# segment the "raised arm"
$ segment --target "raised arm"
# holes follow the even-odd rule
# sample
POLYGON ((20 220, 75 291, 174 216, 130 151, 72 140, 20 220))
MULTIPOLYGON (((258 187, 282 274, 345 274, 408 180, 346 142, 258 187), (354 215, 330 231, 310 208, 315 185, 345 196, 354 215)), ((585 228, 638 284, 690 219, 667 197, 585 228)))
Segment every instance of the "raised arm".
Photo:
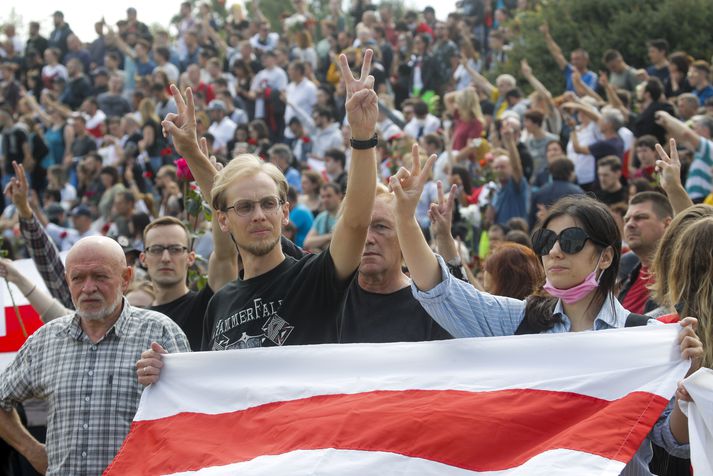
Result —
POLYGON ((513 178, 515 182, 520 183, 524 175, 521 159, 517 146, 512 125, 507 121, 505 121, 502 127, 502 135, 504 144, 507 150, 513 173, 513 178))
POLYGON ((694 205, 687 193, 681 181, 681 165, 675 139, 670 139, 670 157, 659 143, 655 145, 660 159, 655 162, 661 178, 660 182, 670 201, 675 215, 694 205))
POLYGON ((37 284, 31 281, 21 273, 19 273, 10 260, 4 258, 0 258, 0 277, 4 278, 15 285, 22 293, 39 315, 42 321, 46 323, 54 319, 71 313, 72 311, 65 308, 60 302, 49 295, 43 289, 37 289, 37 284))
POLYGON ((604 99, 584 82, 581 77, 581 74, 576 70, 572 70, 572 81, 575 89, 577 93, 580 97, 587 96, 593 97, 597 102, 601 103, 605 103, 604 99))
POLYGON ((551 109, 555 109, 556 107, 551 93, 535 76, 532 72, 532 70, 528 63, 526 59, 521 60, 521 72, 523 76, 533 88, 537 92, 547 101, 548 105, 551 109))
MULTIPOLYGON (((346 279, 358 268, 371 219, 371 215, 375 196, 377 176, 376 154, 375 147, 364 150, 353 148, 348 176, 347 191, 343 202, 341 215, 334 229, 329 251, 334 261, 338 278, 346 279)), ((347 94, 346 107, 347 118, 351 127, 352 139, 366 142, 374 137, 378 118, 378 98, 373 88, 375 78, 369 74, 373 53, 370 49, 365 52, 360 78, 354 79, 345 55, 340 55, 339 60, 343 81, 345 81, 347 94)))
POLYGON ((599 83, 603 88, 606 94, 608 104, 622 112, 626 121, 629 119, 631 112, 621 100, 617 93, 615 89, 608 80, 607 73, 602 71, 599 76, 599 83))
POLYGON ((481 89, 486 93, 488 97, 492 97, 495 90, 496 92, 496 87, 491 83, 487 79, 468 64, 467 58, 463 57, 461 59, 461 63, 471 77, 477 88, 481 89))
POLYGON ((696 151, 700 146, 701 137, 682 122, 665 111, 659 111, 655 113, 656 123, 663 127, 668 133, 668 134, 686 147, 696 151))
POLYGON ((52 296, 56 298, 67 308, 73 309, 73 303, 65 277, 65 269, 55 245, 46 234, 46 232, 33 213, 29 204, 28 195, 29 187, 26 179, 24 167, 13 162, 14 171, 16 175, 11 180, 5 190, 5 194, 10 196, 17 209, 20 223, 20 229, 30 254, 39 272, 52 296))
POLYGON ((560 69, 564 70, 568 64, 563 54, 561 49, 552 37, 550 33, 548 23, 543 23, 540 27, 540 31, 542 32, 548 49, 551 55, 554 59, 560 68, 560 69))
POLYGON ((436 242, 436 250, 447 262, 451 262, 459 258, 458 248, 451 232, 454 202, 457 192, 457 185, 452 185, 447 199, 444 195, 442 182, 438 180, 437 185, 439 199, 437 204, 432 203, 428 211, 428 216, 432 224, 432 233, 436 242))
MULTIPOLYGON (((207 143, 203 137, 199 143, 197 138, 194 100, 190 86, 185 92, 185 99, 176 86, 172 84, 171 91, 177 106, 177 113, 169 113, 162 122, 163 133, 166 138, 171 133, 176 151, 185 158, 205 200, 210 203, 214 178, 218 171, 217 163, 209 158, 207 143)), ((219 229, 217 220, 212 220, 212 226, 214 249, 209 259, 208 274, 208 283, 214 292, 218 291, 228 282, 237 278, 238 271, 237 264, 237 251, 228 234, 219 229)))

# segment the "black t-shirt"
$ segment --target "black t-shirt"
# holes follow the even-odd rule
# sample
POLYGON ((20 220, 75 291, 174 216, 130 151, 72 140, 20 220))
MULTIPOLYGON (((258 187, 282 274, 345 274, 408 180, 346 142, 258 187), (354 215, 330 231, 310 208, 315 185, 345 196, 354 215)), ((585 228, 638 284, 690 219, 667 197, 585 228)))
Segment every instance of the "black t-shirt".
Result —
POLYGON ((413 296, 409 286, 390 294, 379 294, 368 292, 361 288, 356 277, 350 284, 339 326, 339 343, 369 343, 412 342, 449 339, 453 337, 437 323, 430 316, 413 296))
POLYGON ((10 127, 2 131, 2 152, 5 158, 5 172, 9 175, 14 175, 14 169, 12 165, 12 161, 16 161, 18 164, 23 163, 24 158, 23 145, 29 142, 29 134, 22 128, 18 126, 10 127))
POLYGON ((168 303, 150 307, 150 309, 161 313, 167 316, 177 323, 187 336, 192 351, 197 351, 201 350, 201 341, 203 329, 203 321, 209 301, 213 297, 214 293, 210 286, 206 285, 200 292, 191 291, 177 299, 168 303))
POLYGON ((201 350, 222 350, 283 345, 294 345, 336 343, 338 317, 342 309, 349 280, 341 281, 337 278, 335 266, 330 254, 328 250, 319 254, 308 255, 299 260, 288 256, 278 266, 264 274, 247 280, 239 279, 224 286, 211 300, 205 315, 201 350))
POLYGON ((627 191, 625 187, 622 187, 621 189, 615 192, 608 192, 601 189, 594 191, 596 198, 605 204, 610 205, 617 203, 623 202, 627 203, 627 191))

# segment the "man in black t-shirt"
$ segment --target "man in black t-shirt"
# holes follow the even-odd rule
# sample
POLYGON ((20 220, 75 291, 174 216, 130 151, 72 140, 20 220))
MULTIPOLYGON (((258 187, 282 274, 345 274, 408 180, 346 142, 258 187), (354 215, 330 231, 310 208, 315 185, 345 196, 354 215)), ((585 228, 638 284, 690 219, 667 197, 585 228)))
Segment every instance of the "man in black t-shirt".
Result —
POLYGON ((626 188, 621 184, 622 168, 621 159, 616 156, 608 156, 601 159, 597 164, 597 173, 600 189, 594 191, 596 198, 607 205, 611 205, 628 201, 628 196, 626 188))
MULTIPOLYGON (((186 91, 187 105, 176 86, 171 86, 179 113, 168 117, 163 123, 164 131, 173 135, 174 143, 179 153, 186 158, 200 186, 211 191, 213 209, 222 230, 229 233, 236 244, 242 261, 244 277, 225 286, 210 301, 204 321, 203 350, 326 343, 337 341, 337 322, 349 282, 358 268, 371 218, 376 182, 375 130, 378 116, 378 99, 373 87, 373 77, 368 75, 374 51, 366 50, 360 80, 354 79, 345 56, 340 55, 340 66, 347 90, 346 110, 352 133, 352 156, 347 193, 330 248, 317 255, 309 255, 299 260, 285 256, 280 245, 282 227, 289 223, 289 204, 285 201, 288 187, 285 177, 275 166, 248 154, 236 157, 216 175, 211 173, 210 161, 196 141, 196 123, 192 92, 186 91)), ((146 385, 157 381, 160 374, 162 348, 154 342, 137 363, 139 382, 146 385)))
POLYGON ((228 234, 221 231, 217 225, 213 225, 213 240, 214 248, 208 260, 208 281, 204 288, 197 292, 188 289, 187 282, 188 269, 195 263, 196 255, 192 249, 190 232, 183 222, 173 217, 165 216, 152 221, 144 230, 144 251, 140 256, 141 263, 146 267, 157 294, 150 309, 166 315, 179 325, 188 338, 192 350, 196 351, 200 349, 204 315, 211 297, 228 282, 237 278, 237 258, 235 248, 231 242, 228 234))
POLYGON ((394 195, 381 185, 378 187, 370 226, 356 279, 351 282, 339 325, 339 343, 367 343, 404 342, 449 339, 451 335, 435 322, 412 295, 410 280, 403 272, 400 246, 396 232, 396 220, 393 208, 394 195))

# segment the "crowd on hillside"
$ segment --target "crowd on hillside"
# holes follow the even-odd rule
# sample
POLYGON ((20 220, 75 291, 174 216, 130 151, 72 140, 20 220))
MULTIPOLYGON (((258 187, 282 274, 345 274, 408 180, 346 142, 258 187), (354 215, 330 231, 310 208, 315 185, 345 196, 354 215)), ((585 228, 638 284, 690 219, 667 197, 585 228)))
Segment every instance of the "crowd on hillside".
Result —
MULTIPOLYGON (((535 2, 463 0, 446 18, 437 18, 434 9, 398 12, 391 4, 359 0, 346 10, 335 0, 317 17, 305 0, 292 0, 293 11, 273 26, 254 1, 249 12, 235 6, 223 17, 206 4, 183 3, 171 30, 150 30, 133 7, 117 24, 95 23, 96 38, 79 38, 61 11, 54 12, 52 32, 31 21, 27 33, 5 24, 0 49, 0 160, 4 205, 0 225, 7 258, 0 261, 0 275, 17 285, 46 323, 80 308, 69 264, 63 264, 58 251, 79 254, 76 247, 115 239, 132 269, 123 291, 132 309, 147 308, 167 315, 177 326, 169 351, 231 349, 290 343, 381 342, 625 327, 643 315, 673 323, 681 316, 697 316, 704 366, 713 366, 711 295, 691 289, 696 281, 705 289, 713 287, 707 266, 713 262, 713 89, 711 64, 654 37, 646 43, 650 63, 633 66, 614 48, 600 58, 605 69, 592 72, 587 50, 563 51, 546 23, 539 27, 543 42, 562 73, 561 85, 544 85, 526 59, 519 64, 520 75, 497 74, 519 37, 510 22, 535 2), (309 280, 304 269, 289 278, 315 288, 343 280, 345 285, 323 296, 316 290, 303 307, 329 319, 338 315, 336 330, 293 330, 302 317, 273 313, 259 334, 234 334, 240 326, 220 320, 234 304, 224 294, 249 295, 237 273, 258 277, 275 269, 254 263, 275 250, 244 244, 274 231, 269 227, 240 238, 235 220, 278 212, 285 205, 285 222, 276 221, 282 253, 320 276, 309 280), (278 187, 277 195, 234 196, 230 183, 243 177, 240 167, 269 175, 278 187), (13 269, 12 259, 33 258, 50 294, 46 294, 13 269), (365 151, 373 151, 376 164, 377 199, 369 195, 371 177, 363 174, 365 151), (348 258, 351 248, 359 248, 359 275, 348 258), (557 254, 568 264, 551 264, 557 254), (405 323, 417 315, 418 327, 405 323)), ((649 437, 657 446, 653 461, 674 472, 672 459, 688 457, 673 404, 649 437)), ((84 451, 56 474, 89 474, 109 461, 104 454, 83 467, 84 451)), ((268 299, 240 311, 240 325, 267 316, 268 299)), ((624 474, 647 474, 651 450, 642 448, 624 474)), ((137 367, 159 371, 157 348, 137 367)), ((14 391, 0 385, 0 406, 7 411, 14 391)), ((121 433, 107 443, 107 455, 124 439, 121 433)), ((128 387, 130 401, 137 403, 141 388, 128 387)), ((50 459, 72 448, 69 440, 50 459)))

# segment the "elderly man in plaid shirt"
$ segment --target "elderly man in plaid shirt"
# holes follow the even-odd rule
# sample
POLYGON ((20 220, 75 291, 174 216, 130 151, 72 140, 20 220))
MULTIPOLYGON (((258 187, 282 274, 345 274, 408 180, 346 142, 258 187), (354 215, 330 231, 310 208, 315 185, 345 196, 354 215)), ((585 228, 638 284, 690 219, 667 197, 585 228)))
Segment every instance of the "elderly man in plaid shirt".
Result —
POLYGON ((0 436, 27 458, 38 471, 50 475, 100 475, 119 449, 128 431, 140 399, 142 387, 135 379, 134 365, 143 350, 156 340, 172 352, 189 352, 188 341, 178 325, 162 314, 130 306, 123 295, 131 281, 133 270, 127 265, 122 248, 115 241, 105 237, 87 237, 77 242, 66 258, 66 279, 76 312, 52 321, 39 329, 28 339, 9 366, 0 376, 0 436), (50 405, 46 447, 33 438, 22 426, 13 406, 30 398, 46 399, 50 405))

